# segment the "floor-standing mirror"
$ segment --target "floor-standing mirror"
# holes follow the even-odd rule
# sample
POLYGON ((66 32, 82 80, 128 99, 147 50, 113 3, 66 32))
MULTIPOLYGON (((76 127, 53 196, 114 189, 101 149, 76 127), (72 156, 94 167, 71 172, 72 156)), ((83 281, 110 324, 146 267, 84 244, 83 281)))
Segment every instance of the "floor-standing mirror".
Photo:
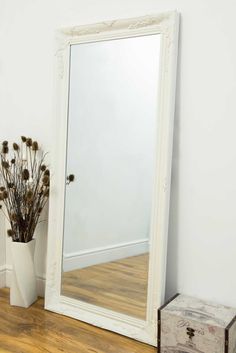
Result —
POLYGON ((156 309, 163 303, 165 286, 165 272, 172 140, 178 24, 178 15, 174 12, 159 15, 71 28, 59 31, 59 42, 56 54, 56 81, 57 85, 54 151, 53 159, 47 266, 46 309, 70 316, 151 344, 156 345, 157 328, 156 309))

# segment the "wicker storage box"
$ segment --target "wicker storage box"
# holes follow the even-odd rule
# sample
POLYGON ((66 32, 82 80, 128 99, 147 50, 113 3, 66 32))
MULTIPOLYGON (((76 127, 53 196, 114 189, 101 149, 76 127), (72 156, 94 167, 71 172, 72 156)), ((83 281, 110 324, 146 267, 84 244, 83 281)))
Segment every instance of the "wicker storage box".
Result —
POLYGON ((236 353, 236 309, 204 301, 183 295, 177 295, 164 305, 158 311, 158 353, 236 353))

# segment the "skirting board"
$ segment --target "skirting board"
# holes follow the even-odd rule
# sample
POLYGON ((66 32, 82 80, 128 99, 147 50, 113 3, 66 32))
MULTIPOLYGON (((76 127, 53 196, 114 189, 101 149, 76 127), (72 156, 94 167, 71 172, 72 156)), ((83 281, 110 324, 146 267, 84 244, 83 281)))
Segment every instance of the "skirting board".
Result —
POLYGON ((95 248, 74 253, 64 254, 63 269, 65 272, 83 268, 112 261, 114 261, 128 257, 140 255, 149 252, 149 239, 140 239, 142 240, 133 241, 105 247, 95 248))
POLYGON ((4 266, 0 266, 0 288, 2 288, 6 287, 6 267, 4 266))
MULTIPOLYGON (((9 289, 11 281, 11 277, 12 267, 10 266, 4 266, 0 267, 0 288, 8 287, 9 289)), ((43 297, 44 297, 45 293, 45 276, 37 276, 37 288, 38 296, 43 297)))

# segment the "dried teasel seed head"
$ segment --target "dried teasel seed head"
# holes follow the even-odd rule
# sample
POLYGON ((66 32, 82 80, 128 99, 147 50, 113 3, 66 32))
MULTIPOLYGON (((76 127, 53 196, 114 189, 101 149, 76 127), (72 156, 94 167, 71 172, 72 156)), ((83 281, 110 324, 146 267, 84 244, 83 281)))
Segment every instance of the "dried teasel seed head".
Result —
POLYGON ((30 189, 26 194, 26 197, 27 201, 32 201, 34 193, 33 195, 33 193, 30 189))
POLYGON ((49 176, 48 175, 44 175, 44 178, 43 176, 42 181, 44 186, 48 186, 50 181, 49 176))
POLYGON ((3 199, 7 199, 8 197, 8 193, 5 189, 2 193, 3 197, 3 199))
POLYGON ((21 136, 21 139, 23 143, 26 142, 27 138, 25 136, 21 136))
POLYGON ((6 169, 10 168, 9 167, 9 163, 6 161, 2 161, 2 167, 6 169))
POLYGON ((29 176, 29 172, 28 169, 24 169, 22 172, 23 181, 24 180, 28 180, 30 175, 29 176))
POLYGON ((9 149, 7 145, 3 145, 2 149, 2 153, 5 154, 7 154, 9 151, 9 149))
POLYGON ((11 161, 12 164, 15 164, 15 160, 14 157, 11 161))
POLYGON ((29 147, 33 146, 32 145, 32 139, 31 138, 27 138, 26 141, 26 145, 29 147))
POLYGON ((44 175, 45 175, 49 176, 50 174, 50 172, 47 168, 44 173, 44 175))
POLYGON ((41 165, 40 169, 42 170, 40 171, 45 171, 46 170, 46 166, 45 165, 41 165))
POLYGON ((47 189, 45 190, 43 195, 46 197, 49 197, 49 189, 47 189))
POLYGON ((19 149, 19 145, 17 143, 13 143, 13 149, 16 151, 20 150, 19 149))
POLYGON ((75 180, 75 176, 73 174, 69 174, 71 175, 67 176, 67 180, 70 182, 73 182, 75 180))
POLYGON ((36 151, 40 148, 38 146, 38 142, 36 141, 35 140, 32 144, 32 150, 36 151))
POLYGON ((4 146, 8 146, 8 141, 3 141, 2 144, 4 146))
POLYGON ((15 234, 15 233, 12 229, 8 229, 7 231, 7 235, 10 237, 14 236, 15 234))
POLYGON ((13 213, 12 213, 10 217, 12 221, 16 222, 18 219, 17 214, 13 213))

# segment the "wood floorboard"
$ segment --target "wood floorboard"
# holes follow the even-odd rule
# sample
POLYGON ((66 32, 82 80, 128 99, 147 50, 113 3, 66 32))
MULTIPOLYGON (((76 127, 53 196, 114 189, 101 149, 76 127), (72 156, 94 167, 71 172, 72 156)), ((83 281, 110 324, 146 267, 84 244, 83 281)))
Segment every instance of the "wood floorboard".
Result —
POLYGON ((91 304, 107 308, 108 309, 145 320, 146 316, 147 291, 148 275, 148 268, 149 258, 148 253, 136 256, 130 257, 120 260, 92 266, 63 273, 62 280, 62 294, 65 296, 84 301, 91 304))
POLYGON ((156 348, 141 343, 105 330, 100 329, 77 320, 44 310, 44 302, 42 298, 40 299, 28 309, 10 306, 9 303, 9 289, 0 289, 0 352, 3 353, 94 353, 152 353, 156 352, 156 348))

